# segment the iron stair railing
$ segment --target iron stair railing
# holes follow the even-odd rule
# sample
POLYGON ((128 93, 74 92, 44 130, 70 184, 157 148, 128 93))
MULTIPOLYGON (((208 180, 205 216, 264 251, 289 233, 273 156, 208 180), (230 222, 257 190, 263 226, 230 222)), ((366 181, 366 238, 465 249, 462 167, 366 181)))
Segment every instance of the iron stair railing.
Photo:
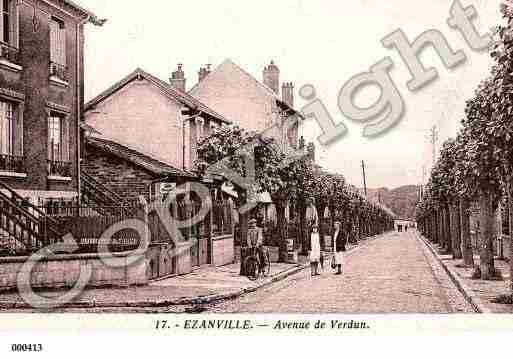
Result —
POLYGON ((34 206, 17 194, 5 184, 0 181, 0 236, 3 239, 1 245, 3 251, 11 252, 11 254, 31 254, 47 246, 60 241, 62 237, 60 232, 58 223, 48 216, 38 208, 34 206))
POLYGON ((119 215, 120 211, 129 216, 135 214, 133 210, 134 206, 126 201, 119 195, 89 175, 82 171, 81 176, 81 196, 82 194, 81 202, 84 204, 94 206, 101 215, 109 216, 110 215, 119 215))

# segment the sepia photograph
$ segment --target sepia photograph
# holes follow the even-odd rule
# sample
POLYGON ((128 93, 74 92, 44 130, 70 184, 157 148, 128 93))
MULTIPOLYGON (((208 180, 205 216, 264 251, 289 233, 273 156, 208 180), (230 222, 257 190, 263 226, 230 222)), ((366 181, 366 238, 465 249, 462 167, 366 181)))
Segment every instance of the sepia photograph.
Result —
MULTIPOLYGON (((426 330, 513 330, 513 306, 513 0, 364 0, 328 1, 300 0, 261 1, 67 0, 1 0, 0 13, 0 330, 77 330, 84 325, 93 331, 118 328, 120 318, 134 328, 162 333, 211 332, 295 332, 380 333, 396 325, 411 333, 426 330)), ((6 341, 7 358, 23 352, 45 352, 45 341, 6 341)))

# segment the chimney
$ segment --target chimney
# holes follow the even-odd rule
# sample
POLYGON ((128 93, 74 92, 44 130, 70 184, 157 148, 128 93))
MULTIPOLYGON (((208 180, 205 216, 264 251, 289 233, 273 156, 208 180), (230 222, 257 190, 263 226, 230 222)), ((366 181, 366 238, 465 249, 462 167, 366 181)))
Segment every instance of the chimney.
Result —
POLYGON ((206 67, 201 67, 198 73, 198 82, 200 82, 208 76, 211 72, 211 64, 207 64, 206 67))
POLYGON ((284 82, 282 86, 282 100, 292 108, 294 107, 294 87, 292 82, 284 82))
POLYGON ((278 67, 274 64, 274 61, 271 61, 269 65, 263 69, 263 83, 271 89, 278 95, 279 93, 279 79, 280 71, 278 67))
POLYGON ((185 75, 182 68, 183 66, 182 64, 178 64, 178 66, 177 70, 172 73, 172 77, 170 79, 170 84, 175 88, 183 92, 185 92, 186 88, 186 82, 185 75))

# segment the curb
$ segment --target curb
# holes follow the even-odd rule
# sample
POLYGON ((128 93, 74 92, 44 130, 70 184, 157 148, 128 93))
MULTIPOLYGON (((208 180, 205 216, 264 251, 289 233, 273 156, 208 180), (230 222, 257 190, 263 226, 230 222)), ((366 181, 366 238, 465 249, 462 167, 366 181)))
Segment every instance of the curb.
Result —
MULTIPOLYGON (((254 292, 260 289, 282 280, 307 268, 309 265, 298 265, 298 266, 282 272, 255 285, 230 292, 221 294, 215 294, 201 297, 185 298, 173 300, 149 301, 115 302, 78 302, 68 303, 58 308, 73 308, 77 309, 82 308, 155 308, 186 305, 205 305, 220 301, 228 300, 237 298, 245 294, 254 292)), ((24 302, 0 302, 0 309, 5 309, 9 310, 16 309, 38 309, 24 302)))
MULTIPOLYGON (((174 306, 193 305, 205 305, 221 301, 236 299, 246 294, 252 293, 300 272, 310 267, 308 262, 307 264, 300 264, 295 267, 279 273, 270 278, 268 278, 256 285, 221 294, 216 294, 199 297, 194 297, 171 300, 149 301, 115 302, 105 302, 85 301, 81 302, 79 301, 65 304, 56 309, 57 312, 59 308, 64 309, 99 308, 158 308, 174 306)), ((0 310, 27 309, 38 309, 24 302, 0 302, 0 310)), ((356 246, 347 251, 346 255, 352 254, 365 247, 363 244, 368 243, 380 238, 381 234, 367 238, 356 246)))
POLYGON ((463 296, 468 303, 472 306, 476 313, 487 314, 491 314, 493 313, 483 302, 475 293, 475 292, 466 285, 456 272, 447 265, 440 257, 430 242, 417 232, 416 235, 417 239, 425 245, 431 252, 448 275, 451 280, 463 296))

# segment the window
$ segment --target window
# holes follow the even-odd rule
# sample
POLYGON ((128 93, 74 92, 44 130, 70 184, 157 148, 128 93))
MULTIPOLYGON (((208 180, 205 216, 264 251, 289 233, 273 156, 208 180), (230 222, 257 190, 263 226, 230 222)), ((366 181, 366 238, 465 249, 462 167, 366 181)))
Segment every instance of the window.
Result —
POLYGON ((25 172, 24 168, 23 153, 23 140, 22 111, 23 105, 21 104, 0 99, 0 172, 16 172, 21 173, 25 172))
POLYGON ((66 66, 66 45, 65 26, 63 21, 59 19, 52 17, 50 21, 50 59, 52 63, 58 65, 62 66, 66 66))
POLYGON ((48 160, 55 162, 69 162, 69 137, 68 122, 66 117, 56 114, 52 113, 48 119, 48 160))
POLYGON ((1 14, 0 18, 1 32, 1 42, 16 48, 18 47, 18 16, 16 2, 15 0, 0 0, 0 10, 1 14))
POLYGON ((23 156, 23 134, 22 117, 20 113, 19 104, 3 100, 0 100, 0 154, 4 155, 19 156, 23 156))
POLYGON ((14 107, 12 103, 2 101, 0 104, 0 154, 7 155, 12 155, 13 153, 14 132, 13 129, 15 120, 14 119, 14 107))

